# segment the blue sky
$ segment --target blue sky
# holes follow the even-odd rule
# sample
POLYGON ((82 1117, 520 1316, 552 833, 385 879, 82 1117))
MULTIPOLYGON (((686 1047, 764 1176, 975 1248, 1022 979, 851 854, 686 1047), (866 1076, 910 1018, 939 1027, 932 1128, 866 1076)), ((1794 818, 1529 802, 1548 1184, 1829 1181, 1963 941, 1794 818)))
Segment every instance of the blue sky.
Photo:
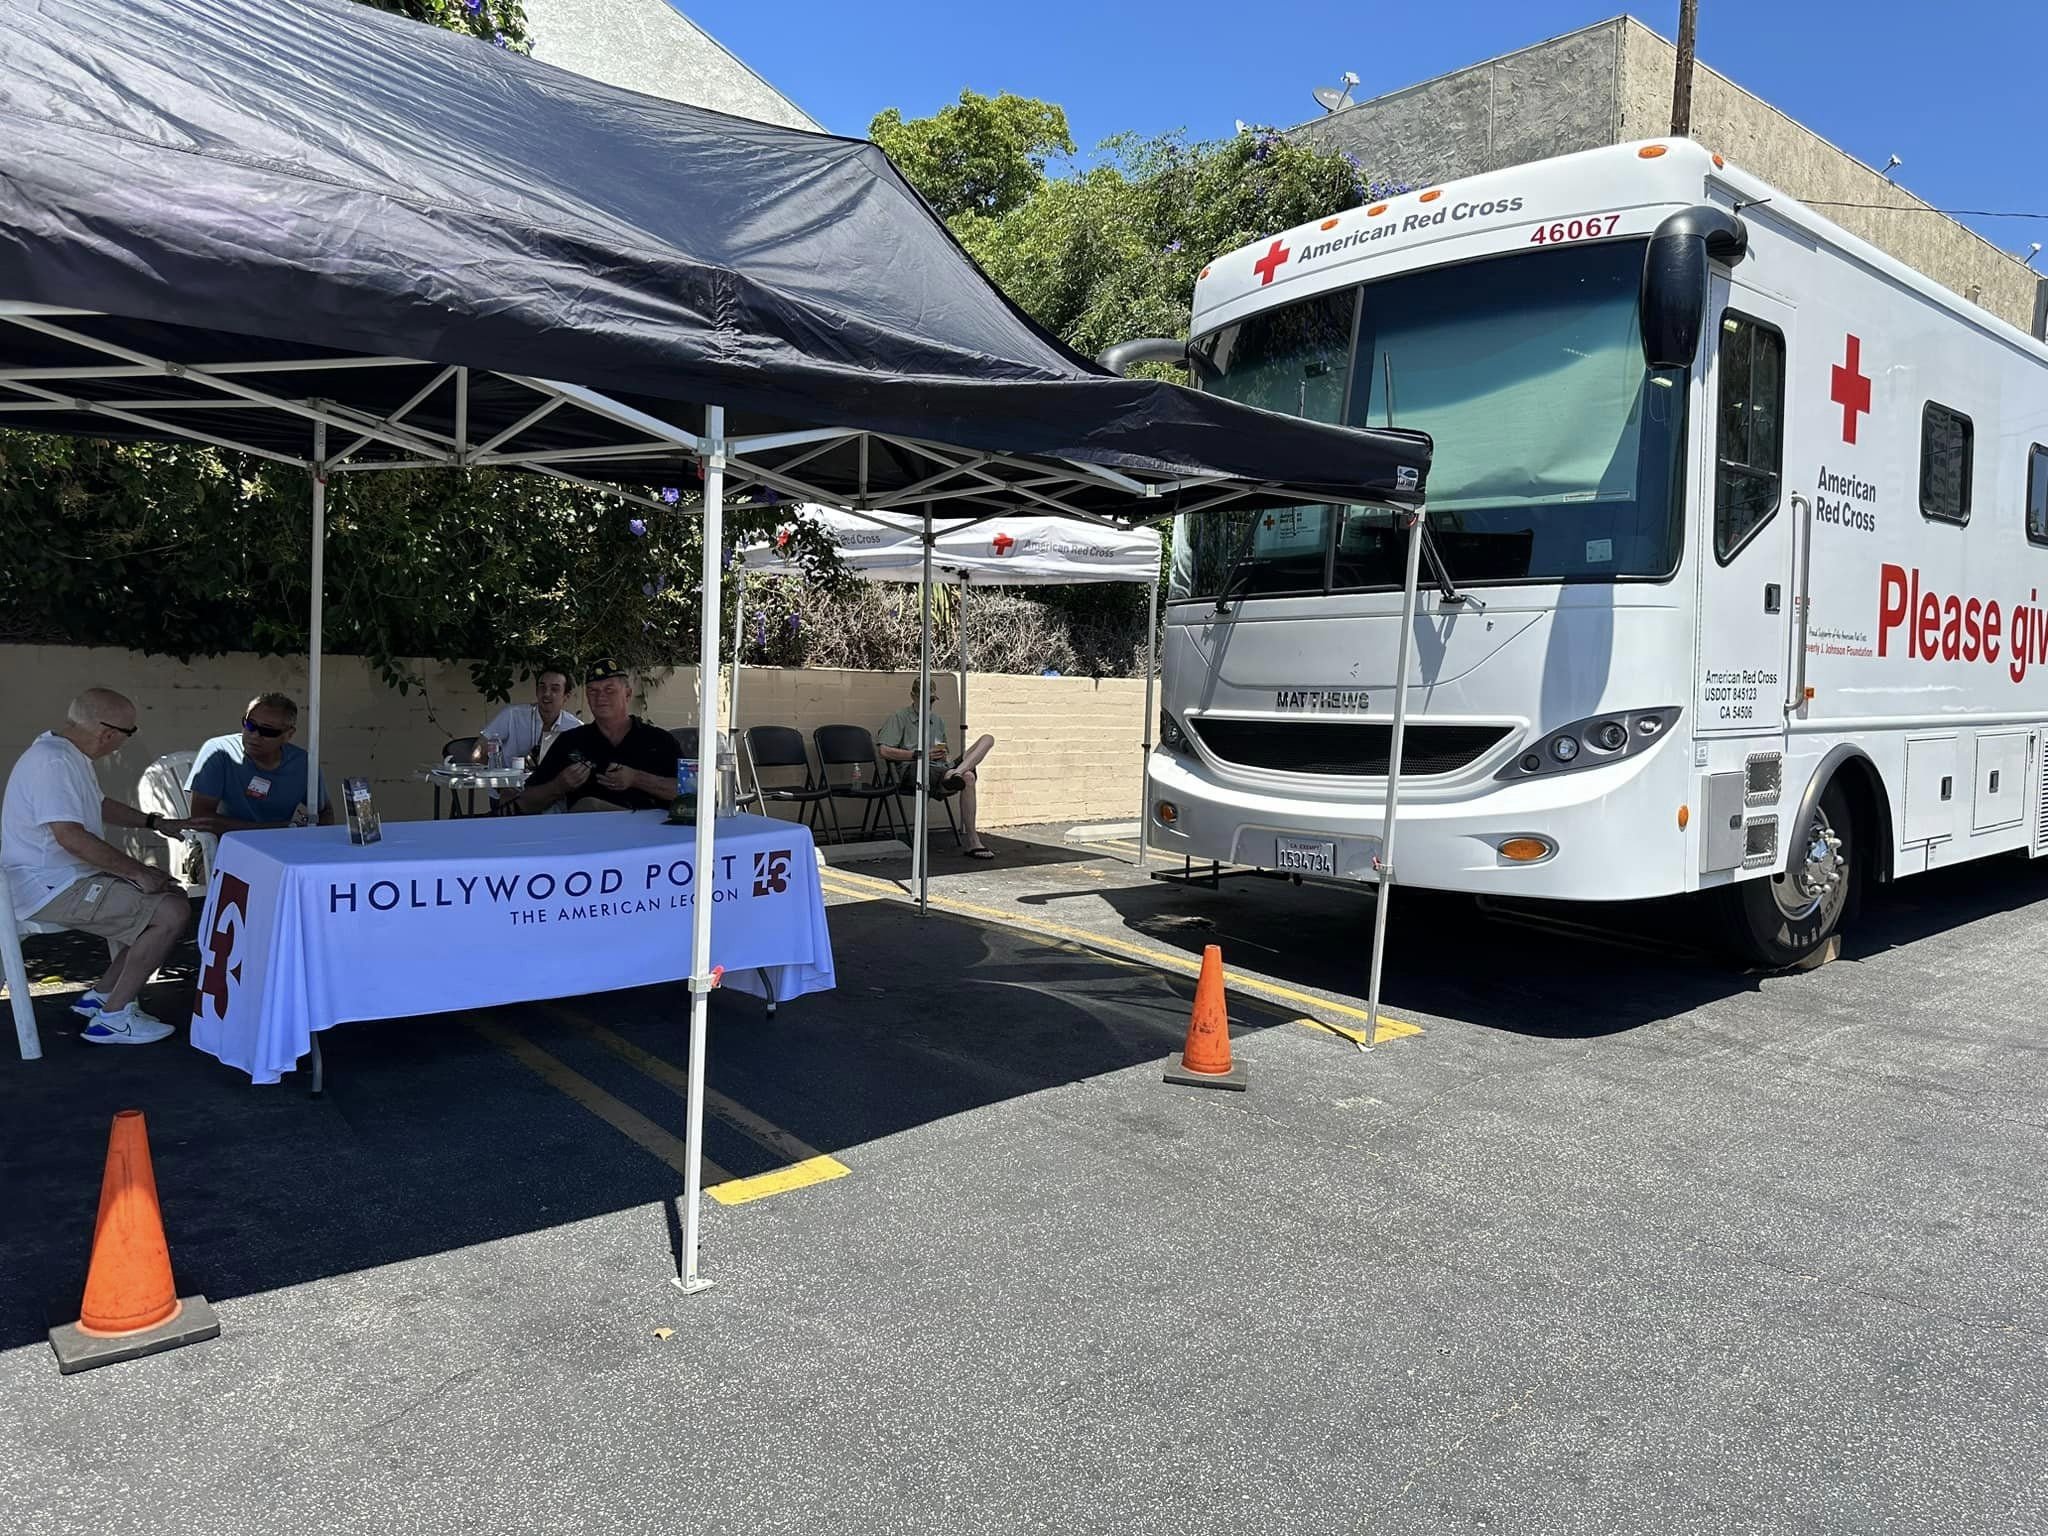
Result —
MULTIPOLYGON (((1346 0, 1036 0, 1028 6, 997 0, 680 0, 680 8, 835 133, 862 134, 874 113, 893 104, 910 117, 935 111, 965 87, 1038 96, 1062 104, 1084 149, 1115 131, 1161 132, 1183 127, 1199 138, 1228 134, 1237 118, 1291 125, 1318 112, 1308 92, 1352 69, 1362 77, 1361 97, 1396 88, 1617 14, 1615 0, 1439 0, 1408 6, 1346 0)), ((1881 165, 1894 152, 1905 161, 1897 180, 1941 207, 2048 211, 2048 125, 2039 109, 2048 44, 2048 2, 2016 0, 1700 0, 1700 58, 1857 157, 1881 165)), ((2048 222, 1976 219, 1967 221, 2010 251, 2048 237, 2048 222)), ((1648 0, 1630 12, 1667 37, 1675 36, 1677 0, 1648 0)))

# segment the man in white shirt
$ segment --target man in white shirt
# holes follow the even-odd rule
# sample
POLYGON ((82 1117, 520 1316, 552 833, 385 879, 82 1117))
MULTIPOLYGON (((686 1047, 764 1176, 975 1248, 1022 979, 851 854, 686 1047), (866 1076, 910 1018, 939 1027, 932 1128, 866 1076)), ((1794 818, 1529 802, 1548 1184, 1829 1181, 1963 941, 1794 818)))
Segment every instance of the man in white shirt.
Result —
MULTIPOLYGON (((535 702, 530 705, 509 705, 492 718, 479 735, 471 758, 478 763, 487 761, 489 742, 484 738, 493 737, 500 741, 506 767, 522 757, 529 772, 537 768, 560 734, 579 728, 584 722, 564 708, 573 689, 565 672, 549 667, 535 676, 535 702)), ((493 804, 516 797, 516 791, 493 792, 493 804)))
POLYGON ((102 794, 92 764, 120 749, 137 732, 135 707, 124 695, 93 687, 71 702, 64 725, 37 738, 15 764, 0 802, 0 863, 16 917, 106 937, 113 952, 107 972, 72 1008, 88 1020, 82 1038, 97 1044, 144 1044, 170 1036, 173 1028, 139 1009, 137 996, 191 919, 191 902, 167 873, 136 861, 104 839, 107 824, 178 834, 188 823, 160 819, 102 794))

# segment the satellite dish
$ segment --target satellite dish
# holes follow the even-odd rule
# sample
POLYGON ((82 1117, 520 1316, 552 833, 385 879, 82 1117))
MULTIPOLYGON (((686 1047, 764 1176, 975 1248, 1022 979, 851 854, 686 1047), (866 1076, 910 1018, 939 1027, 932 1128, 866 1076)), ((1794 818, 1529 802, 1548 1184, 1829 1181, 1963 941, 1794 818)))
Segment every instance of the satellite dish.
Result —
POLYGON ((1342 77, 1342 87, 1316 87, 1312 93, 1318 104, 1328 113, 1334 113, 1352 105, 1351 92, 1353 87, 1360 83, 1358 74, 1347 70, 1342 77))

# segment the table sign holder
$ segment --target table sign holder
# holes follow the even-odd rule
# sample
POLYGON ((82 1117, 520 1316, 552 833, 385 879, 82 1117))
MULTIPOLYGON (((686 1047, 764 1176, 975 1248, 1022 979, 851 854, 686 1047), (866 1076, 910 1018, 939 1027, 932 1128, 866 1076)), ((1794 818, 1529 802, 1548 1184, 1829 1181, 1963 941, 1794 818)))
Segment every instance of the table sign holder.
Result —
POLYGON ((373 804, 369 782, 366 778, 348 778, 343 781, 350 842, 359 846, 373 844, 381 839, 380 819, 373 804))

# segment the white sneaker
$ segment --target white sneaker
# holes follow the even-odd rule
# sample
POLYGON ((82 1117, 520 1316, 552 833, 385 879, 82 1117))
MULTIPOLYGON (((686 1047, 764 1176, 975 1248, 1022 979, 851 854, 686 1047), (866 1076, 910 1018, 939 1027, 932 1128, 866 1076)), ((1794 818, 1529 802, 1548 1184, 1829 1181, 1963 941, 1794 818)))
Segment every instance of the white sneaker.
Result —
POLYGON ((71 1003, 71 1011, 90 1020, 97 1017, 104 1009, 105 1001, 103 994, 97 989, 90 989, 71 1003))
POLYGON ((122 1010, 102 1010, 81 1033, 86 1042, 97 1044, 135 1045, 154 1043, 175 1033, 174 1027, 146 1013, 136 1004, 132 1002, 122 1010))

